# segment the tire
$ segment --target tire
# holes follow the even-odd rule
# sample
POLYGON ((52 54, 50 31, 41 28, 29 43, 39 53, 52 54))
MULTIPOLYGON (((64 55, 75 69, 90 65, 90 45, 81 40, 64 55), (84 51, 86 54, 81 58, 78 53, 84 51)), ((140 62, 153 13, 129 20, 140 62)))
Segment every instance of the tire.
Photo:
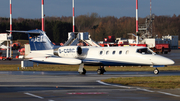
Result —
POLYGON ((97 72, 97 74, 102 75, 100 74, 104 74, 105 70, 104 72, 104 69, 98 69, 97 72))
POLYGON ((97 74, 101 75, 99 74, 101 74, 101 70, 99 68, 97 71, 97 74))
POLYGON ((159 70, 158 69, 154 69, 154 73, 156 76, 159 72, 159 70))

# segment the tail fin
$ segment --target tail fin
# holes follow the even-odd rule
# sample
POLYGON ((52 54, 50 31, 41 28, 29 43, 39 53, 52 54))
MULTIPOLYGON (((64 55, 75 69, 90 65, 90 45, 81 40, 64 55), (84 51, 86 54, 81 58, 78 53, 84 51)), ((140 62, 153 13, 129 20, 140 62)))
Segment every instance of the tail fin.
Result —
POLYGON ((24 31, 18 31, 14 30, 12 31, 6 30, 9 32, 15 32, 24 33, 28 34, 29 42, 31 50, 31 51, 38 50, 49 50, 54 49, 60 47, 60 45, 56 45, 52 44, 52 43, 44 31, 40 30, 36 30, 24 31))
POLYGON ((31 31, 27 31, 28 36, 29 40, 30 47, 32 51, 35 50, 47 50, 54 49, 54 47, 55 47, 47 36, 45 32, 41 30, 29 30, 31 31))

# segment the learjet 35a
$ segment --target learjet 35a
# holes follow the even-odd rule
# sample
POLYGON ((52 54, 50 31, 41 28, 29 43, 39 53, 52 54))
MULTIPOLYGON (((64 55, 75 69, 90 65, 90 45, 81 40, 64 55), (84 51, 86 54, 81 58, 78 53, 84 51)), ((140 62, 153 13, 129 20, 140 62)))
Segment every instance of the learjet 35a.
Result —
POLYGON ((28 31, 11 31, 14 32, 18 32, 27 33, 29 38, 29 42, 31 51, 29 55, 25 57, 27 58, 31 61, 38 63, 46 64, 50 64, 71 65, 79 65, 78 73, 82 74, 86 74, 86 70, 84 69, 84 65, 87 65, 100 66, 97 71, 98 74, 103 74, 105 71, 105 66, 151 66, 155 67, 154 74, 158 74, 159 72, 160 71, 156 68, 158 67, 162 67, 168 65, 173 65, 174 61, 165 57, 158 55, 148 48, 146 47, 140 47, 136 46, 132 47, 103 47, 83 46, 59 46, 53 45, 49 38, 47 36, 45 32, 41 30, 32 30, 28 31))

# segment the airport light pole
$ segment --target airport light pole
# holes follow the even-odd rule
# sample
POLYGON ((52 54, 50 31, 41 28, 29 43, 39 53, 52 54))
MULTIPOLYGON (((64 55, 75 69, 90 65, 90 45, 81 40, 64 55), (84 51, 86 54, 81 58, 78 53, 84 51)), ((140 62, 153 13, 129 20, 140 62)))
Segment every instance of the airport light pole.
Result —
POLYGON ((138 33, 138 0, 136 0, 136 33, 138 33))
POLYGON ((73 17, 73 32, 75 32, 75 23, 74 14, 75 16, 74 9, 74 0, 72 0, 72 5, 73 17))
POLYGON ((41 10, 42 15, 41 13, 42 19, 42 31, 45 31, 45 26, 44 13, 44 0, 42 0, 41 3, 42 3, 41 8, 42 12, 41 10))
POLYGON ((10 0, 10 34, 8 35, 8 39, 7 39, 7 51, 6 54, 7 54, 6 57, 8 58, 8 57, 11 57, 11 46, 9 44, 12 44, 11 38, 12 39, 12 1, 10 0), (9 49, 9 46, 10 46, 10 49, 9 49), (10 50, 10 53, 9 53, 9 50, 10 50), (10 55, 9 54, 10 54, 10 55))
POLYGON ((139 44, 139 40, 138 29, 138 0, 136 0, 136 44, 139 44))
POLYGON ((10 1, 10 34, 12 34, 12 5, 11 0, 10 1))

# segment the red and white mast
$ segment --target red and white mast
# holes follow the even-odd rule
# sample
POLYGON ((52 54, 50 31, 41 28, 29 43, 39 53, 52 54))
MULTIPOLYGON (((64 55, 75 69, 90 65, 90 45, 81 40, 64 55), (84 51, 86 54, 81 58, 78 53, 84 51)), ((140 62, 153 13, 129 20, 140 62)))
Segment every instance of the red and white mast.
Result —
POLYGON ((75 16, 74 9, 74 0, 72 0, 72 4, 73 16, 73 32, 75 32, 75 25, 74 14, 75 16))
POLYGON ((44 18, 44 0, 42 0, 42 4, 41 7, 42 13, 41 11, 42 15, 42 31, 45 31, 45 27, 44 18))
POLYGON ((10 34, 12 34, 12 5, 11 0, 10 1, 10 34))
POLYGON ((138 0, 136 0, 136 33, 138 33, 138 0))
POLYGON ((10 1, 10 34, 8 36, 7 44, 7 48, 6 52, 7 50, 6 55, 7 58, 11 57, 11 45, 9 50, 9 44, 12 44, 11 37, 12 39, 12 4, 11 0, 10 1), (10 53, 9 51, 10 49, 10 53), (9 39, 10 39, 10 40, 9 41, 9 39))

